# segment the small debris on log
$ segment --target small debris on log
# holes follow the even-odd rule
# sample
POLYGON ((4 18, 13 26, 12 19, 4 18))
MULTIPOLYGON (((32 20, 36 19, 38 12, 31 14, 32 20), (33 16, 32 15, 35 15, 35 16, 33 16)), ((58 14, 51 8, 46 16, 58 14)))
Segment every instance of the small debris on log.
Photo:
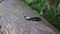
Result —
POLYGON ((31 17, 25 16, 23 17, 27 20, 36 21, 41 21, 41 18, 37 17, 31 17))

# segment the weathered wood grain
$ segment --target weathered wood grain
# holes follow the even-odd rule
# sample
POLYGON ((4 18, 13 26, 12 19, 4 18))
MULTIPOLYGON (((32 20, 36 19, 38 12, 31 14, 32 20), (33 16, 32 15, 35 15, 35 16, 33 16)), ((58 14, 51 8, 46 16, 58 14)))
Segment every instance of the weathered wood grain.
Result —
POLYGON ((58 31, 53 30, 50 26, 46 26, 49 25, 45 23, 46 21, 40 16, 39 15, 36 11, 31 9, 30 7, 25 4, 24 3, 24 2, 20 0, 21 1, 11 0, 7 0, 3 1, 0 5, 1 19, 2 24, 2 28, 3 34, 57 34, 58 31), (24 16, 36 16, 40 17, 43 21, 28 21, 24 19, 24 16))

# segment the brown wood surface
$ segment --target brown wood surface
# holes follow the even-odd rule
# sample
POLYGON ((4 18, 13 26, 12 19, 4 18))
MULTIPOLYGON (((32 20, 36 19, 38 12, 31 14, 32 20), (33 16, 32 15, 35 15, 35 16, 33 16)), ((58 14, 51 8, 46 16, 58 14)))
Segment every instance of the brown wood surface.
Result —
POLYGON ((2 30, 3 34, 57 34, 59 32, 54 28, 55 29, 51 28, 51 27, 53 27, 45 23, 48 21, 45 20, 40 16, 39 15, 35 10, 33 10, 22 1, 20 0, 21 1, 13 0, 6 0, 1 3, 0 4, 0 17, 1 15, 0 23, 2 23, 2 30), (43 21, 31 21, 25 20, 24 16, 36 16, 40 17, 43 21))

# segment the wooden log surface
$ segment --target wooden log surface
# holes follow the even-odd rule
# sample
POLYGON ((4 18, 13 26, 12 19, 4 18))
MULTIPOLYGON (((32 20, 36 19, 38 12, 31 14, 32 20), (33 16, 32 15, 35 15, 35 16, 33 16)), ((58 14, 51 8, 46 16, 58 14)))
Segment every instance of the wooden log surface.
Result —
POLYGON ((49 27, 51 26, 45 23, 47 22, 40 16, 39 15, 35 10, 33 10, 27 5, 22 1, 20 0, 21 1, 13 0, 6 0, 1 3, 0 4, 0 17, 1 15, 0 23, 2 23, 2 30, 3 34, 57 34, 59 32, 54 28, 55 29, 51 28, 53 26, 49 27), (25 20, 24 16, 36 16, 40 17, 43 21, 31 21, 25 20))

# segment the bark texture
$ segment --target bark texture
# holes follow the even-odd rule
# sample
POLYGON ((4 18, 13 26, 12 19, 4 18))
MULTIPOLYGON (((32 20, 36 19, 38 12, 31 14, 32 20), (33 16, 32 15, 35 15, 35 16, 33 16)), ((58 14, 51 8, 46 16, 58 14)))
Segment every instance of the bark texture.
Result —
POLYGON ((44 20, 45 19, 40 16, 39 15, 35 10, 33 10, 22 1, 20 0, 21 1, 17 0, 19 1, 15 0, 5 0, 1 3, 0 4, 0 17, 1 15, 0 23, 2 23, 2 30, 3 34, 57 34, 58 31, 52 28, 51 27, 53 26, 49 27, 51 26, 45 23, 48 21, 44 20), (31 21, 25 20, 24 16, 36 16, 40 17, 43 21, 31 21))

